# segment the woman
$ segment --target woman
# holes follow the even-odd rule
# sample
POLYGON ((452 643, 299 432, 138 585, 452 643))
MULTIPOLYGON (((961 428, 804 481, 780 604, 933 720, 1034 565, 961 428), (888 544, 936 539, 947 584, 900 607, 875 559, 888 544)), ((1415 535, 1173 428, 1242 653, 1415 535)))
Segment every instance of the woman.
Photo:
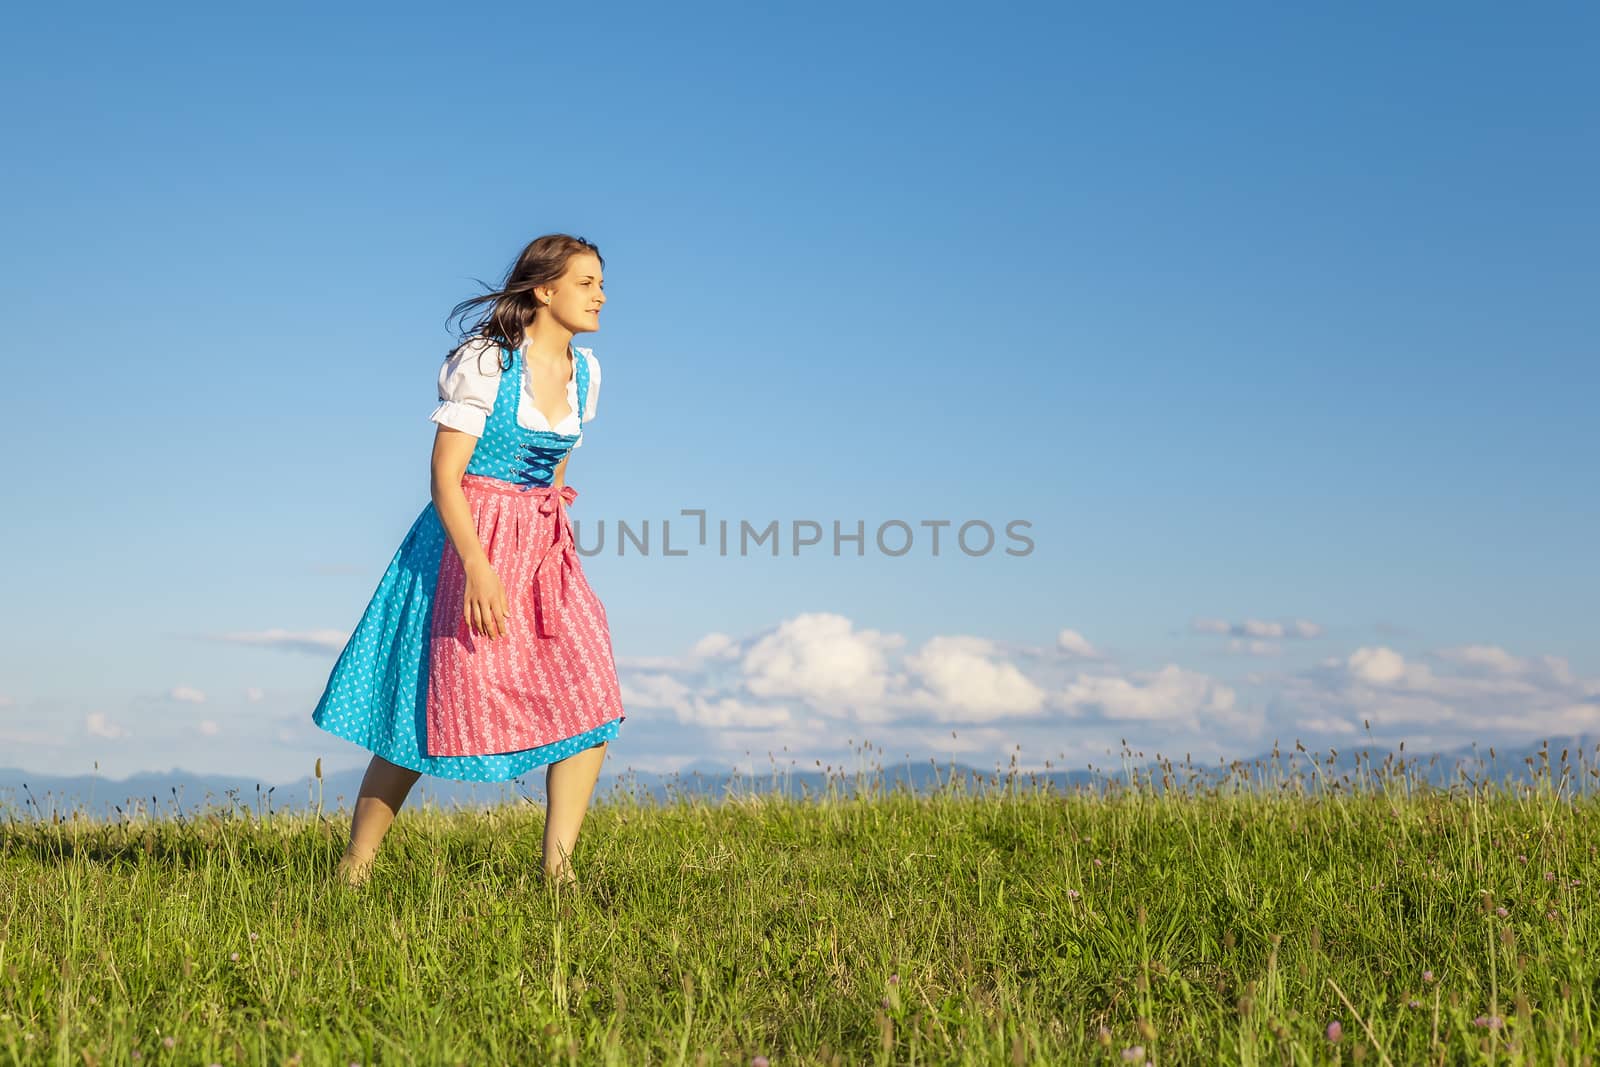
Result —
POLYGON ((350 885, 364 883, 382 839, 420 774, 470 781, 504 781, 548 764, 543 868, 548 882, 575 882, 570 860, 607 748, 624 717, 605 610, 583 575, 566 508, 578 493, 564 482, 568 462, 596 408, 601 370, 591 350, 573 346, 575 334, 595 331, 605 298, 599 249, 581 238, 556 233, 536 238, 521 252, 500 289, 457 304, 450 318, 480 304, 489 307, 440 369, 431 499, 405 538, 333 669, 312 721, 374 752, 361 787, 339 876, 350 885))

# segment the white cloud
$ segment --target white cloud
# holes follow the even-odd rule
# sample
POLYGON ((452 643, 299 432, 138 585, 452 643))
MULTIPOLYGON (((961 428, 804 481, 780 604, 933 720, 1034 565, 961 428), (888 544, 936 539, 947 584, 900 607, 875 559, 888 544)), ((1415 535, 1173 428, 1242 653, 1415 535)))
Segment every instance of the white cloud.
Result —
POLYGON ((1494 645, 1466 645, 1440 649, 1423 655, 1436 666, 1413 660, 1386 646, 1361 647, 1342 659, 1330 656, 1316 667, 1281 679, 1269 712, 1287 728, 1345 733, 1366 721, 1389 736, 1425 734, 1436 739, 1456 738, 1457 743, 1532 735, 1580 734, 1600 730, 1600 701, 1590 682, 1574 678, 1565 660, 1553 656, 1520 657, 1494 645))
POLYGON ((1548 684, 1567 686, 1578 684, 1568 663, 1564 658, 1548 655, 1533 657, 1520 657, 1498 646, 1476 644, 1441 648, 1432 653, 1435 658, 1451 664, 1463 673, 1477 675, 1519 676, 1531 679, 1539 679, 1548 684))
POLYGON ((848 617, 829 613, 806 613, 791 618, 754 643, 741 661, 746 685, 750 692, 760 697, 792 696, 807 700, 820 710, 833 712, 851 707, 863 721, 882 720, 881 704, 891 685, 886 653, 904 643, 902 637, 873 630, 854 630, 848 617))
POLYGON ((1438 649, 1435 654, 1442 659, 1468 667, 1480 668, 1486 671, 1505 674, 1518 672, 1524 669, 1524 661, 1499 647, 1488 645, 1468 645, 1438 649))
MULTIPOLYGON (((897 664, 904 636, 854 627, 846 616, 828 613, 806 613, 790 618, 763 636, 745 642, 717 632, 697 640, 689 657, 637 657, 619 664, 624 703, 671 710, 681 723, 733 728, 763 723, 800 728, 796 700, 834 719, 843 717, 864 724, 888 724, 898 719, 924 719, 929 711, 937 721, 980 722, 1000 716, 1038 714, 1046 705, 1046 690, 1011 661, 998 643, 974 636, 936 636, 897 664)), ((801 742, 816 740, 816 732, 795 738, 801 742)))
POLYGON ((276 648, 283 650, 321 655, 341 652, 350 637, 348 632, 333 630, 290 631, 281 629, 271 629, 263 631, 233 632, 215 635, 213 639, 230 643, 276 648))
POLYGON ((1229 641, 1227 648, 1229 652, 1259 656, 1274 656, 1280 654, 1282 646, 1278 642, 1262 640, 1247 640, 1235 638, 1229 641))
POLYGON ((1347 660, 1351 677, 1359 681, 1374 685, 1391 685, 1403 680, 1406 667, 1403 656, 1387 648, 1363 648, 1356 650, 1347 660))
POLYGON ((733 697, 723 697, 712 699, 693 697, 676 711, 680 722, 718 729, 742 729, 778 727, 789 723, 793 720, 790 710, 783 706, 753 704, 733 697))
POLYGON ((257 703, 263 700, 265 695, 263 690, 257 687, 250 687, 245 690, 245 697, 248 702, 257 703))
POLYGON ((1426 665, 1409 663, 1396 651, 1382 646, 1360 648, 1350 654, 1346 662, 1349 678, 1369 686, 1396 688, 1425 689, 1432 683, 1432 674, 1426 665))
POLYGON ((1022 674, 1015 665, 1002 660, 991 640, 967 636, 941 636, 932 638, 904 662, 910 674, 926 688, 908 697, 908 702, 933 709, 935 718, 946 721, 984 720, 1009 715, 1028 715, 1043 709, 1046 692, 1022 674))
POLYGON ((1224 727, 1248 726, 1250 719, 1235 708, 1235 693, 1230 687, 1203 674, 1169 664, 1153 672, 1134 672, 1130 676, 1080 674, 1056 695, 1056 703, 1073 718, 1092 717, 1162 723, 1198 731, 1224 727))
POLYGON ((711 632, 699 639, 692 648, 690 655, 698 659, 733 659, 739 655, 739 643, 729 636, 719 632, 711 632))
POLYGON ((672 671, 677 670, 686 670, 693 666, 692 660, 686 657, 661 655, 628 655, 620 654, 615 656, 616 666, 620 669, 672 671))
POLYGON ((1278 621, 1247 619, 1237 623, 1230 623, 1226 620, 1212 617, 1199 617, 1191 621, 1190 627, 1193 632, 1229 635, 1239 638, 1258 640, 1308 639, 1321 636, 1324 631, 1322 626, 1309 620, 1301 619, 1278 621))
POLYGON ((764 704, 743 699, 737 695, 698 691, 667 673, 626 673, 621 679, 621 694, 625 707, 661 708, 671 711, 680 723, 711 728, 753 728, 779 726, 793 721, 790 710, 785 706, 764 704))
POLYGON ((202 691, 190 686, 180 684, 171 689, 168 695, 173 700, 186 703, 202 704, 206 702, 206 694, 202 691))
POLYGON ((1279 623, 1266 622, 1252 619, 1246 619, 1235 627, 1236 632, 1249 637, 1258 638, 1280 638, 1284 636, 1285 629, 1283 625, 1279 623))
POLYGON ((621 694, 624 706, 637 705, 675 710, 689 701, 691 694, 689 687, 678 679, 667 673, 635 673, 619 671, 621 694))
POLYGON ((216 736, 221 733, 221 729, 218 723, 212 720, 201 720, 198 725, 198 729, 201 734, 209 737, 216 736))
POLYGON ((968 726, 955 729, 933 730, 910 728, 902 742, 903 746, 913 752, 921 752, 932 756, 965 757, 977 754, 990 754, 997 755, 1011 747, 1012 734, 1002 727, 968 726))
POLYGON ((1347 720, 1335 718, 1309 718, 1302 721, 1299 725, 1305 729, 1308 733, 1317 735, 1340 734, 1353 734, 1357 732, 1357 727, 1355 723, 1347 720))
POLYGON ((13 698, 8 695, 0 694, 0 709, 9 708, 14 706, 15 702, 13 698))
POLYGON ((1082 659, 1097 660, 1104 658, 1103 654, 1098 650, 1078 631, 1063 628, 1058 634, 1056 644, 1058 650, 1070 656, 1082 659))
POLYGON ((620 669, 628 669, 685 672, 727 661, 736 660, 740 652, 740 643, 728 635, 720 632, 710 632, 698 639, 686 655, 617 656, 615 662, 620 669))
POLYGON ((110 720, 107 715, 101 712, 88 713, 85 719, 85 730, 93 736, 110 739, 124 738, 128 733, 124 728, 110 720))

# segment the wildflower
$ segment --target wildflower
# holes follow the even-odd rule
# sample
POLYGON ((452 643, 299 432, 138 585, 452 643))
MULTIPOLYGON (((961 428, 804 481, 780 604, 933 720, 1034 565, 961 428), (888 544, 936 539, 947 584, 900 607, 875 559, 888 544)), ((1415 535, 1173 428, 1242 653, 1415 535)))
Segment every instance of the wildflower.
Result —
POLYGON ((1326 1029, 1326 1039, 1331 1043, 1338 1043, 1342 1037, 1342 1023, 1338 1020, 1333 1020, 1328 1025, 1326 1029))
POLYGON ((1497 906, 1494 913, 1499 917, 1503 918, 1508 917, 1509 913, 1508 909, 1503 906, 1497 906))
POLYGON ((1080 899, 1081 894, 1077 890, 1068 888, 1065 893, 1069 899, 1074 900, 1080 899))
POLYGON ((1559 913, 1553 909, 1546 912, 1546 919, 1550 921, 1557 921, 1559 918, 1559 913))
POLYGON ((1504 1027, 1504 1019, 1497 1015, 1489 1015, 1491 1016, 1480 1015, 1473 1020, 1473 1024, 1481 1028, 1485 1028, 1493 1030, 1497 1030, 1504 1027))
POLYGON ((1552 871, 1546 871, 1544 874, 1544 880, 1547 882, 1555 882, 1557 875, 1552 871))
POLYGON ((1113 1036, 1111 1030, 1102 1024, 1098 1029, 1097 1040, 1102 1047, 1108 1047, 1112 1044, 1113 1036))
POLYGON ((896 973, 892 973, 888 978, 888 983, 891 985, 898 985, 900 981, 900 976, 896 973))
POLYGON ((1422 1007, 1422 1001, 1415 999, 1410 999, 1407 1006, 1413 1009, 1417 1009, 1422 1007))
POLYGON ((237 962, 240 958, 240 954, 236 951, 233 951, 229 957, 230 961, 237 962))
POLYGON ((763 1055, 757 1055, 752 1058, 751 1067, 769 1067, 769 1061, 767 1057, 763 1055))
POLYGON ((880 999, 881 1006, 886 1009, 891 1008, 891 1001, 886 995, 880 999))
POLYGON ((256 932, 249 932, 248 936, 249 940, 253 942, 259 940, 259 934, 256 932))
POLYGON ((1093 859, 1093 865, 1098 868, 1103 866, 1103 861, 1098 857, 1093 859))
POLYGON ((1516 858, 1518 863, 1525 864, 1529 861, 1528 860, 1527 856, 1523 854, 1519 854, 1516 858))
POLYGON ((163 1048, 170 1049, 175 1048, 176 1042, 175 1038, 169 1035, 162 1039, 163 1048))
POLYGON ((1122 1060, 1126 1062, 1142 1062, 1144 1059, 1144 1046, 1135 1046, 1128 1047, 1123 1049, 1121 1053, 1122 1060))
POLYGON ((1435 976, 1433 971, 1429 970, 1425 970, 1422 975, 1423 980, 1426 982, 1431 983, 1435 981, 1435 976))

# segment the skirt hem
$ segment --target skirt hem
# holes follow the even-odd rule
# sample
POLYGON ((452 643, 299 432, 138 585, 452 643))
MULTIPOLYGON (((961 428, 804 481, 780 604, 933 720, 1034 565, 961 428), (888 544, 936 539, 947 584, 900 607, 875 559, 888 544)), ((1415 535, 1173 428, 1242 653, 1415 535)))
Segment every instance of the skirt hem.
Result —
POLYGON ((596 727, 565 739, 528 749, 494 754, 451 756, 422 756, 382 750, 367 740, 320 723, 314 723, 323 731, 359 746, 391 763, 433 777, 461 781, 510 781, 538 768, 560 760, 603 742, 615 739, 625 716, 620 716, 596 727))

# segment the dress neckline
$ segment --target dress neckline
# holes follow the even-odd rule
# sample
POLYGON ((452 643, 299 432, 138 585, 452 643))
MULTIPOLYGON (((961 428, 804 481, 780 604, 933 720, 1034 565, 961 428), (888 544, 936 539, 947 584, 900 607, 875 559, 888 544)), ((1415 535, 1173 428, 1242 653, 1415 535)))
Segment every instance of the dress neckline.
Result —
MULTIPOLYGON (((546 423, 549 433, 560 433, 557 428, 578 413, 572 401, 568 402, 568 411, 558 420, 553 420, 537 405, 537 397, 527 376, 527 364, 525 350, 520 347, 512 351, 520 360, 522 379, 521 388, 526 391, 530 401, 530 406, 546 423)), ((578 354, 570 343, 567 350, 569 375, 562 392, 576 390, 576 361, 578 354)))

